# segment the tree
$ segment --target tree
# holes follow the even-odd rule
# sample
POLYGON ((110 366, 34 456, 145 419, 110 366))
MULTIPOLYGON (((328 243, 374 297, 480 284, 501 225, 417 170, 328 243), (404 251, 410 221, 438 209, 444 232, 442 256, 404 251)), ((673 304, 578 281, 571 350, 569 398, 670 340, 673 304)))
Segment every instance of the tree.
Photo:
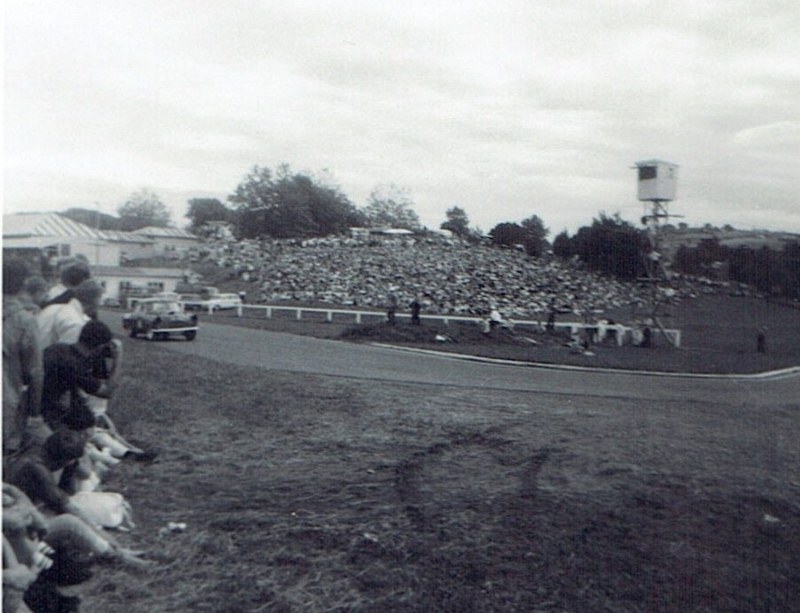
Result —
POLYGON ((369 195, 368 203, 362 212, 368 225, 372 227, 383 227, 402 228, 410 230, 421 230, 421 223, 416 213, 413 209, 413 203, 407 190, 392 184, 378 187, 369 195))
POLYGON ((504 246, 513 247, 517 245, 524 245, 526 236, 526 232, 519 224, 511 222, 503 222, 496 225, 489 233, 492 244, 499 246, 504 246))
POLYGON ((521 222, 521 226, 525 232, 525 238, 524 243, 527 254, 538 258, 547 249, 548 245, 546 238, 549 233, 549 229, 545 227, 541 219, 536 215, 532 215, 521 222))
POLYGON ((643 255, 646 250, 647 239, 644 233, 621 219, 618 213, 611 217, 601 212, 600 217, 593 220, 592 226, 580 228, 575 236, 571 239, 572 249, 591 269, 627 280, 632 280, 646 275, 643 255))
POLYGON ((345 232, 350 225, 358 225, 360 220, 357 209, 337 187, 323 184, 308 174, 293 173, 287 164, 279 166, 276 175, 267 167, 255 166, 227 199, 236 207, 235 221, 238 235, 247 238, 270 236, 278 238, 330 235, 345 232))
POLYGON ((166 227, 170 222, 170 212, 154 192, 143 188, 130 196, 127 201, 118 207, 118 212, 120 219, 120 229, 127 231, 133 231, 147 226, 166 227))
POLYGON ((219 200, 215 198, 195 198, 188 201, 189 207, 188 211, 185 216, 190 219, 190 227, 193 232, 197 232, 205 223, 212 221, 230 221, 232 217, 232 211, 219 200))
POLYGON ((556 236, 553 242, 553 249, 554 255, 564 258, 572 257, 574 254, 572 243, 567 231, 564 230, 556 236))
POLYGON ((466 237, 470 236, 469 221, 468 216, 463 208, 455 206, 446 211, 447 220, 440 225, 441 230, 442 229, 451 231, 455 236, 466 237))

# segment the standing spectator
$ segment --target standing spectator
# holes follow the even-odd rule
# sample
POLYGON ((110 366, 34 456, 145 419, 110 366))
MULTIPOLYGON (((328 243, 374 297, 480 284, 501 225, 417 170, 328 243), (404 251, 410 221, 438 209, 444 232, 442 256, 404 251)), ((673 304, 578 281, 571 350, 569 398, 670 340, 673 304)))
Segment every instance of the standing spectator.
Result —
POLYGON ((40 411, 43 381, 42 355, 36 318, 26 311, 19 297, 29 271, 22 262, 7 259, 3 264, 3 328, 2 332, 3 350, 3 450, 4 456, 20 449, 26 428, 31 434, 46 434, 40 411))
POLYGON ((395 325, 395 317, 397 309, 398 304, 398 300, 397 295, 394 287, 391 287, 387 297, 387 320, 390 325, 395 325))
POLYGON ((67 304, 74 296, 74 289, 84 281, 91 277, 90 269, 85 258, 81 258, 76 258, 64 263, 61 268, 60 278, 60 282, 52 287, 47 295, 45 306, 52 304, 67 304))
POLYGON ((413 325, 421 325, 420 315, 421 309, 421 305, 418 298, 416 296, 410 304, 411 316, 411 321, 413 325))
POLYGON ((758 329, 757 338, 756 337, 757 342, 756 344, 757 352, 762 354, 766 353, 766 327, 763 326, 758 329))
POLYGON ((87 279, 78 285, 72 292, 73 297, 66 303, 51 303, 40 312, 38 319, 42 342, 44 349, 57 342, 72 343, 77 342, 80 333, 86 322, 96 317, 103 291, 102 287, 94 279, 87 279))
POLYGON ((43 277, 38 275, 34 275, 27 278, 24 285, 24 291, 21 297, 26 309, 26 310, 37 316, 46 300, 47 292, 47 283, 43 277))

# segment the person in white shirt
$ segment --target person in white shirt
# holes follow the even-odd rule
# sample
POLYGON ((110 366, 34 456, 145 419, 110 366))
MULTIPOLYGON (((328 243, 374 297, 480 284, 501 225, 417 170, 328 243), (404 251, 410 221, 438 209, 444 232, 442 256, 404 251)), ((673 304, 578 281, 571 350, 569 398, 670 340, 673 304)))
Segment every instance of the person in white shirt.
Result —
POLYGON ((91 277, 91 273, 88 263, 83 259, 75 258, 62 263, 60 273, 60 282, 51 287, 46 296, 43 307, 53 304, 64 304, 74 297, 74 289, 83 282, 91 277))
POLYGON ((60 342, 72 344, 77 342, 81 331, 85 323, 96 316, 103 290, 97 281, 88 278, 74 289, 74 297, 64 304, 51 304, 42 309, 37 318, 40 332, 41 344, 43 349, 55 343, 60 342))

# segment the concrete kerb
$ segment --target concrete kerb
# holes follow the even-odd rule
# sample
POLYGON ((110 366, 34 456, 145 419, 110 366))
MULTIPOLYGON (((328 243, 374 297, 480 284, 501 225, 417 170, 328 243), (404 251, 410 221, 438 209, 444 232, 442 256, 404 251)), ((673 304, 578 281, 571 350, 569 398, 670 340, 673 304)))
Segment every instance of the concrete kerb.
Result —
POLYGON ((504 365, 567 371, 588 372, 596 372, 614 374, 639 375, 681 378, 738 380, 769 380, 800 376, 800 365, 777 370, 754 373, 715 374, 709 373, 689 373, 618 369, 610 368, 533 362, 459 354, 441 351, 409 347, 405 347, 382 343, 369 343, 373 346, 408 352, 432 355, 453 359, 504 365))

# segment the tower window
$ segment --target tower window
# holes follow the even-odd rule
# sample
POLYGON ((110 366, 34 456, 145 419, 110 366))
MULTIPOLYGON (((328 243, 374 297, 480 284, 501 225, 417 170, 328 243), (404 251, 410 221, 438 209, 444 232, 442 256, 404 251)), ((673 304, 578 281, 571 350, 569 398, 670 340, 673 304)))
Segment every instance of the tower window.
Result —
POLYGON ((639 177, 639 181, 650 179, 655 179, 657 175, 657 166, 642 166, 638 168, 639 177))

